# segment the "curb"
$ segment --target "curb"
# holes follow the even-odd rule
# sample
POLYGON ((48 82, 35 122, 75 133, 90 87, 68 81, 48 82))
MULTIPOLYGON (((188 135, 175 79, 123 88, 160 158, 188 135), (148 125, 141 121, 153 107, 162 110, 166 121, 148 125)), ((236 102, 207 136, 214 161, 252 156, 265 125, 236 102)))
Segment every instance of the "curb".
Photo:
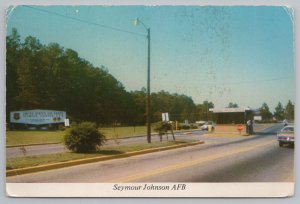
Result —
MULTIPOLYGON (((63 142, 50 142, 48 143, 37 143, 29 144, 11 145, 7 145, 6 148, 13 148, 18 147, 33 146, 44 145, 59 144, 63 144, 63 142)), ((125 139, 141 137, 146 137, 146 135, 139 135, 135 136, 130 136, 118 138, 112 138, 106 140, 108 140, 125 139)), ((187 131, 174 131, 174 133, 185 133, 189 131, 187 131)), ((158 136, 158 134, 156 133, 152 134, 150 135, 152 136, 158 136)), ((195 131, 199 130, 197 129, 193 130, 195 131)), ((190 131, 188 132, 192 132, 194 131, 190 131)))
POLYGON ((115 159, 124 158, 133 156, 162 151, 191 146, 192 146, 205 143, 203 142, 205 141, 196 141, 198 142, 187 143, 189 144, 170 145, 172 146, 161 147, 148 149, 137 151, 130 152, 117 155, 106 156, 102 156, 85 159, 81 159, 70 161, 56 163, 43 165, 32 167, 21 168, 17 169, 9 170, 6 171, 6 175, 7 177, 12 176, 16 176, 18 175, 32 173, 42 171, 55 169, 67 167, 84 164, 102 161, 105 161, 115 159))

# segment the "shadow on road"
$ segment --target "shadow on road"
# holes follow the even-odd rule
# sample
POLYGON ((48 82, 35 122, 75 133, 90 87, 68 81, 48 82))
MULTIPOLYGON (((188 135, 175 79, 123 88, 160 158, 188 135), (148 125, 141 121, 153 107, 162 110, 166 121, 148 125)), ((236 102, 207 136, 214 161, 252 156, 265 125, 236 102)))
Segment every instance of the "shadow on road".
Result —
POLYGON ((96 152, 93 153, 96 153, 104 155, 109 155, 122 154, 126 152, 115 150, 100 150, 96 152))
MULTIPOLYGON (((264 139, 262 138, 271 136, 275 137, 277 133, 271 132, 256 132, 252 135, 251 136, 250 134, 250 138, 245 139, 236 141, 232 141, 224 143, 214 144, 212 146, 216 147, 227 146, 225 145, 236 144, 243 143, 253 140, 264 139)), ((210 148, 209 146, 205 147, 202 149, 210 148)), ((249 137, 249 136, 245 136, 245 137, 249 137)))
POLYGON ((276 132, 255 132, 254 135, 266 136, 269 135, 275 135, 278 133, 276 132))

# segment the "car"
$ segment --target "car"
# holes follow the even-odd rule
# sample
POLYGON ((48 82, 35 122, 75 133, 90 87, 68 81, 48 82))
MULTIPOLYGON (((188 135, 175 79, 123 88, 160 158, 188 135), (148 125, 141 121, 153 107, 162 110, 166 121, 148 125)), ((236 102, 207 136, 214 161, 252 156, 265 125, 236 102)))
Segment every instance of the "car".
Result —
POLYGON ((212 121, 209 121, 207 122, 199 128, 202 130, 208 130, 210 126, 213 131, 215 125, 214 124, 212 121))
POLYGON ((206 123, 208 122, 206 121, 196 121, 195 123, 199 126, 201 127, 202 126, 206 123))
POLYGON ((294 127, 293 125, 290 125, 286 126, 280 130, 277 134, 277 141, 279 142, 279 146, 281 147, 285 144, 290 144, 288 145, 294 146, 294 127))

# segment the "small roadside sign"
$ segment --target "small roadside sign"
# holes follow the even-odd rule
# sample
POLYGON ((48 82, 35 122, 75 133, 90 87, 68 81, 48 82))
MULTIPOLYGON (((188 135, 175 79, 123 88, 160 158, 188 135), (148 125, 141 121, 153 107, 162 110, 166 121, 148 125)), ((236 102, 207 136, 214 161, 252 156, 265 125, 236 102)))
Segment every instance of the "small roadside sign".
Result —
POLYGON ((69 127, 70 126, 69 119, 67 117, 64 121, 65 125, 65 127, 69 127))
POLYGON ((169 114, 167 113, 162 113, 162 121, 164 122, 168 122, 169 120, 169 114))

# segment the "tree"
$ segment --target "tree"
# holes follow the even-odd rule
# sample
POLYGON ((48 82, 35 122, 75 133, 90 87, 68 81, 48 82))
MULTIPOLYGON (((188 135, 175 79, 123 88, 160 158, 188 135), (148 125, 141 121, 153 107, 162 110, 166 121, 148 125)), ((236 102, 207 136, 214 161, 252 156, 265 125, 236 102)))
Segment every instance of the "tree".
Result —
POLYGON ((207 101, 203 101, 203 103, 201 104, 197 104, 196 106, 197 120, 212 120, 212 113, 210 112, 209 111, 210 108, 214 108, 214 104, 211 102, 207 101))
POLYGON ((6 120, 9 121, 9 117, 10 111, 15 110, 19 107, 19 104, 17 100, 17 96, 19 95, 19 89, 16 83, 18 76, 17 71, 18 67, 16 63, 20 61, 20 49, 21 45, 20 41, 20 37, 16 29, 14 28, 12 29, 12 33, 11 35, 6 37, 6 101, 7 99, 6 108, 6 120))
MULTIPOLYGON (((20 37, 14 28, 11 35, 7 37, 7 104, 7 120, 11 111, 26 109, 45 109, 64 110, 72 121, 93 121, 99 124, 110 124, 116 121, 126 124, 145 124, 145 118, 146 90, 127 92, 121 82, 109 73, 108 68, 102 66, 96 67, 86 60, 80 57, 76 51, 71 49, 65 49, 56 43, 51 43, 47 45, 42 44, 38 39, 32 36, 25 37, 24 43, 20 41, 20 37)), ((191 97, 185 95, 173 94, 165 91, 161 91, 156 93, 151 93, 151 114, 152 122, 161 121, 161 112, 169 112, 171 120, 183 121, 186 119, 190 121, 196 120, 196 106, 191 97)), ((208 109, 214 106, 211 102, 206 101, 202 105, 201 110, 199 114, 205 115, 206 119, 210 116, 208 109)))
POLYGON ((44 46, 37 38, 30 36, 26 37, 23 44, 17 32, 14 28, 11 35, 7 37, 7 118, 9 118, 10 111, 26 109, 50 109, 65 110, 70 118, 74 121, 82 121, 87 120, 99 123, 109 123, 116 120, 123 122, 128 122, 128 117, 133 115, 128 109, 134 109, 130 94, 125 89, 121 83, 111 75, 105 67, 95 67, 87 61, 79 57, 76 51, 69 49, 64 49, 54 42, 44 46))
POLYGON ((279 102, 277 106, 275 108, 274 117, 278 120, 283 120, 284 118, 284 111, 285 111, 281 103, 279 102))
POLYGON ((260 109, 260 114, 261 112, 262 119, 266 121, 271 120, 272 116, 272 114, 269 109, 268 105, 265 103, 264 102, 260 109))
POLYGON ((81 122, 83 123, 71 125, 72 126, 64 137, 64 143, 68 149, 74 151, 74 152, 83 153, 92 152, 96 150, 102 145, 104 144, 106 140, 104 135, 100 132, 99 132, 95 123, 89 122, 81 122))
POLYGON ((143 88, 139 91, 137 91, 131 92, 131 96, 133 101, 134 107, 132 111, 133 111, 133 116, 132 120, 135 121, 135 124, 140 124, 145 125, 146 121, 146 90, 147 89, 143 88))
POLYGON ((285 108, 285 114, 284 114, 286 118, 286 119, 290 120, 294 120, 294 104, 289 100, 285 108))
POLYGON ((230 102, 227 107, 228 108, 238 108, 239 107, 237 103, 234 103, 230 102))

